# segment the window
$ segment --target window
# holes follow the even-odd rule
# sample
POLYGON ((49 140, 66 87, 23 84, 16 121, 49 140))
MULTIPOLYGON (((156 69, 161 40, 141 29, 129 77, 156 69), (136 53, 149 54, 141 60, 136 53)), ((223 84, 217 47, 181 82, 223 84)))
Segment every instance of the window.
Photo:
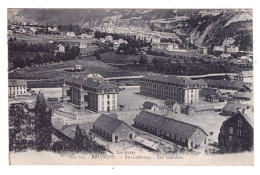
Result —
POLYGON ((239 128, 237 131, 237 135, 240 136, 242 135, 242 132, 239 128))
POLYGON ((180 140, 180 137, 176 137, 176 140, 180 140))
POLYGON ((110 97, 108 94, 107 96, 108 100, 110 97))
POLYGON ((162 130, 161 132, 162 136, 164 133, 162 130))
POLYGON ((112 109, 115 110, 115 106, 113 106, 112 109))
POLYGON ((232 134, 233 134, 233 128, 231 127, 229 127, 229 133, 232 134))
POLYGON ((102 105, 104 105, 104 101, 102 101, 102 105))
POLYGON ((185 142, 185 138, 182 138, 182 142, 185 142))
POLYGON ((107 105, 110 105, 110 101, 107 101, 107 105))
POLYGON ((114 100, 115 98, 115 94, 114 93, 112 97, 113 97, 114 100))
POLYGON ((175 136, 173 135, 171 135, 171 138, 175 138, 175 136))
POLYGON ((169 137, 169 133, 166 133, 166 136, 169 137))
POLYGON ((242 125, 242 120, 239 120, 238 123, 238 127, 241 127, 242 125))
POLYGON ((233 141, 232 140, 232 136, 229 136, 229 142, 233 141))
POLYGON ((113 105, 115 105, 115 100, 113 100, 113 105))

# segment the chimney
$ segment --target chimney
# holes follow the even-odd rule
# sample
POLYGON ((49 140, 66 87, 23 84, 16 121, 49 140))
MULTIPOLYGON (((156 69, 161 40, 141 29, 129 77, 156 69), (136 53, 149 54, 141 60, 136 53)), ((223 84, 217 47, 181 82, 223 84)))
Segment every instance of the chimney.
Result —
POLYGON ((237 112, 239 112, 239 108, 237 108, 237 112))

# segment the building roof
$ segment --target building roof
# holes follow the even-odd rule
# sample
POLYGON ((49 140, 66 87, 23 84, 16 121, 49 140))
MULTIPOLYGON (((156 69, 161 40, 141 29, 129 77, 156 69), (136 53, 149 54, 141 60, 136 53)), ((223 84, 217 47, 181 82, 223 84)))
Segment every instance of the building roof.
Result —
POLYGON ((201 88, 200 92, 199 93, 200 96, 217 95, 218 93, 219 91, 219 93, 221 92, 217 89, 213 88, 201 88))
POLYGON ((95 88, 102 89, 111 89, 118 88, 118 87, 104 80, 102 76, 98 75, 97 75, 92 74, 85 77, 79 77, 81 76, 75 77, 71 77, 65 80, 65 83, 73 83, 78 85, 84 88, 85 87, 95 88))
POLYGON ((132 129, 132 128, 122 121, 114 117, 108 116, 110 115, 102 114, 94 121, 93 126, 97 127, 111 134, 113 134, 120 125, 124 123, 125 124, 130 128, 132 129))
POLYGON ((235 92, 233 95, 233 97, 240 98, 246 98, 251 99, 253 95, 253 94, 246 92, 235 92))
POLYGON ((185 123, 181 121, 176 120, 171 118, 164 117, 164 116, 153 113, 146 111, 141 111, 134 119, 134 121, 150 126, 159 130, 160 130, 188 139, 192 136, 197 129, 199 129, 203 131, 207 136, 208 134, 199 127, 191 124, 185 123))
POLYGON ((27 86, 27 81, 23 80, 13 79, 9 79, 8 82, 8 86, 10 87, 23 86, 27 86))
POLYGON ((52 126, 56 129, 58 130, 65 135, 70 138, 73 139, 75 138, 76 129, 74 125, 74 127, 69 125, 66 125, 59 121, 56 121, 52 123, 52 126))
POLYGON ((221 80, 217 80, 205 79, 205 81, 207 84, 213 86, 211 85, 216 86, 221 86, 233 88, 241 88, 245 85, 248 85, 249 87, 250 83, 243 82, 237 81, 233 81, 221 80))
POLYGON ((143 77, 143 79, 157 80, 158 81, 174 83, 181 84, 186 84, 184 85, 191 84, 198 84, 198 81, 197 80, 193 80, 188 77, 180 76, 170 75, 154 74, 150 74, 143 77))
POLYGON ((158 106, 158 105, 154 103, 149 101, 145 101, 143 105, 143 107, 150 108, 151 108, 155 105, 158 106))
POLYGON ((200 111, 213 110, 216 108, 211 104, 204 104, 202 105, 187 105, 184 107, 185 106, 181 107, 184 108, 186 110, 190 110, 194 109, 196 112, 200 111))
POLYGON ((233 112, 236 113, 239 107, 239 110, 254 108, 250 105, 248 105, 236 102, 228 102, 223 108, 222 110, 225 111, 233 112))

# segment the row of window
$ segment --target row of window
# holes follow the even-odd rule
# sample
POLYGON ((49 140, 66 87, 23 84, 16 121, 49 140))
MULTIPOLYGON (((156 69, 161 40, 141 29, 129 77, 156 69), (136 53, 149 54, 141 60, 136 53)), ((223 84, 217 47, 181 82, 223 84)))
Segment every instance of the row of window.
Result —
POLYGON ((147 84, 149 84, 153 83, 166 85, 170 86, 185 87, 196 87, 196 84, 191 84, 187 85, 181 84, 170 82, 168 82, 156 80, 144 79, 143 77, 142 81, 144 81, 141 83, 148 82, 147 84))
MULTIPOLYGON (((108 94, 107 97, 107 99, 110 99, 111 95, 108 94)), ((115 94, 112 94, 112 99, 115 99, 115 94)), ((102 95, 102 100, 104 100, 105 95, 102 95)))
MULTIPOLYGON (((115 100, 113 100, 112 103, 112 105, 115 105, 115 100)), ((110 101, 107 101, 107 105, 110 105, 110 101)), ((104 101, 102 101, 102 106, 104 106, 104 101)))
POLYGON ((25 86, 20 86, 22 87, 9 87, 10 90, 14 90, 25 89, 25 86))
MULTIPOLYGON (((180 140, 182 140, 182 142, 186 142, 186 139, 184 138, 179 137, 175 135, 173 135, 163 131, 161 131, 160 134, 163 135, 164 135, 169 138, 175 139, 179 141, 180 140)), ((145 125, 141 123, 136 122, 135 124, 138 126, 140 126, 151 131, 154 131, 155 133, 156 129, 155 128, 145 125)))
POLYGON ((112 137, 112 135, 111 134, 107 132, 102 130, 103 129, 96 128, 98 127, 93 126, 93 129, 101 133, 102 134, 106 135, 107 136, 112 137))
MULTIPOLYGON (((13 94, 13 95, 17 94, 18 96, 19 92, 19 91, 15 91, 11 92, 10 90, 9 94, 13 94)), ((21 94, 23 94, 27 92, 25 91, 20 91, 20 95, 21 94)))
MULTIPOLYGON (((101 111, 104 111, 104 106, 102 106, 101 109, 101 111)), ((112 106, 112 110, 115 110, 115 106, 112 106)), ((107 111, 109 111, 111 109, 108 107, 107 111)))

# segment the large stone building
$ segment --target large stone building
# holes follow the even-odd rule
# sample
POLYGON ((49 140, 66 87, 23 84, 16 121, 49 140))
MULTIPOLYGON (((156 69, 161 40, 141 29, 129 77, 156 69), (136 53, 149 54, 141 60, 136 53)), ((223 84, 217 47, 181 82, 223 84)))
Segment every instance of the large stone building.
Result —
POLYGON ((198 82, 196 80, 192 80, 189 78, 170 75, 151 74, 146 76, 145 76, 141 79, 140 86, 140 94, 143 95, 152 97, 165 100, 168 99, 174 100, 182 104, 191 104, 199 102, 199 90, 200 86, 198 82))
POLYGON ((84 77, 76 76, 69 78, 64 81, 62 93, 63 101, 67 101, 73 104, 77 107, 81 109, 88 109, 97 112, 103 112, 116 111, 118 108, 118 98, 119 88, 116 86, 104 80, 104 78, 98 74, 89 74, 88 76, 84 77))
POLYGON ((8 82, 8 92, 9 96, 21 95, 26 94, 27 94, 27 82, 25 80, 9 79, 8 82))

